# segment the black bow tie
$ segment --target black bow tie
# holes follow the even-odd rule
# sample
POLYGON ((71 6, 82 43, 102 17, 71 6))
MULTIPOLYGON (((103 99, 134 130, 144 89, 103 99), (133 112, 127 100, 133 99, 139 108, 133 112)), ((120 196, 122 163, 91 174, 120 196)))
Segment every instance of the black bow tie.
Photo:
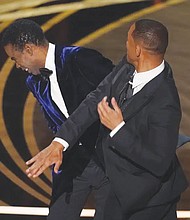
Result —
POLYGON ((42 79, 47 80, 48 80, 49 76, 53 73, 53 71, 46 68, 40 68, 39 71, 40 71, 40 75, 39 75, 42 79))

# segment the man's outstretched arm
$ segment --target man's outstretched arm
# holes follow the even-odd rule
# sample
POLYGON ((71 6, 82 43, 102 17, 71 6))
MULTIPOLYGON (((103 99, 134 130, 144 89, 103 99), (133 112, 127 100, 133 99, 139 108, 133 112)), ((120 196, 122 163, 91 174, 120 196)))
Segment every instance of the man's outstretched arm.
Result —
MULTIPOLYGON (((110 94, 110 89, 112 80, 116 74, 117 68, 116 68, 100 83, 96 90, 90 93, 74 112, 62 125, 56 135, 57 138, 61 138, 64 142, 69 144, 69 147, 72 147, 77 141, 80 137, 91 124, 97 120, 98 120, 97 105, 102 99, 104 97, 110 94)), ((62 162, 63 152, 64 148, 68 146, 59 143, 56 141, 52 141, 52 143, 40 152, 35 156, 25 163, 30 167, 26 170, 27 176, 37 178, 46 168, 54 164, 55 164, 54 171, 57 172, 62 162)))

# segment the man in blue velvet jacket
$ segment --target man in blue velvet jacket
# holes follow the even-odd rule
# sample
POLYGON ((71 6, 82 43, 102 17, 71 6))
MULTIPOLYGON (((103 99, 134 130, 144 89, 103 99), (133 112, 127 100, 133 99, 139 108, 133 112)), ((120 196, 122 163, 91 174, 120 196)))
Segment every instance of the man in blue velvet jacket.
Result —
MULTIPOLYGON (((29 89, 41 105, 50 128, 53 132, 57 132, 62 124, 78 106, 90 91, 94 90, 97 86, 113 68, 112 62, 104 57, 98 52, 94 50, 75 46, 67 47, 63 47, 52 44, 47 41, 42 30, 38 24, 30 20, 24 19, 19 19, 9 26, 4 33, 2 41, 3 45, 8 56, 14 61, 17 67, 29 73, 26 82, 29 89)), ((79 219, 81 211, 90 192, 94 189, 96 207, 95 220, 103 220, 103 215, 104 205, 109 187, 108 180, 105 175, 101 165, 94 151, 95 144, 99 127, 99 121, 97 121, 86 131, 72 150, 64 152, 64 159, 62 165, 57 173, 53 172, 53 185, 51 205, 48 220, 75 220, 79 219)))

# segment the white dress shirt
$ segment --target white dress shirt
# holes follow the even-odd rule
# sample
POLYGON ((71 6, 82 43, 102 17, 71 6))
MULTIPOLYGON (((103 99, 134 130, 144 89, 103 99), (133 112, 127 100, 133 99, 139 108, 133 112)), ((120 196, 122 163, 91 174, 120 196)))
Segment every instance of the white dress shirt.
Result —
MULTIPOLYGON (((56 71, 55 60, 55 45, 50 43, 49 42, 49 46, 46 58, 45 64, 45 68, 47 68, 53 71, 49 78, 50 80, 50 94, 52 99, 60 110, 64 115, 67 119, 69 116, 69 115, 63 98, 58 84, 56 71)), ((65 148, 64 151, 69 146, 67 142, 62 139, 56 137, 55 139, 54 137, 54 141, 60 142, 65 148)))

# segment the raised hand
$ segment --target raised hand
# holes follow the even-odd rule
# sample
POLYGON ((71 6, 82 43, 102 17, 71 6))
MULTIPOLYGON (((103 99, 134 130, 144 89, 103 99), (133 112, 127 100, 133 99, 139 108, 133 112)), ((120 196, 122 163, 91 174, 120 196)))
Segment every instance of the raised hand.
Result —
POLYGON ((111 105, 112 103, 113 108, 109 107, 107 100, 107 97, 104 97, 100 103, 98 104, 98 108, 97 108, 101 123, 105 126, 111 130, 112 130, 118 126, 123 120, 123 118, 121 110, 117 104, 117 103, 114 97, 113 99, 112 97, 111 101, 111 105))

